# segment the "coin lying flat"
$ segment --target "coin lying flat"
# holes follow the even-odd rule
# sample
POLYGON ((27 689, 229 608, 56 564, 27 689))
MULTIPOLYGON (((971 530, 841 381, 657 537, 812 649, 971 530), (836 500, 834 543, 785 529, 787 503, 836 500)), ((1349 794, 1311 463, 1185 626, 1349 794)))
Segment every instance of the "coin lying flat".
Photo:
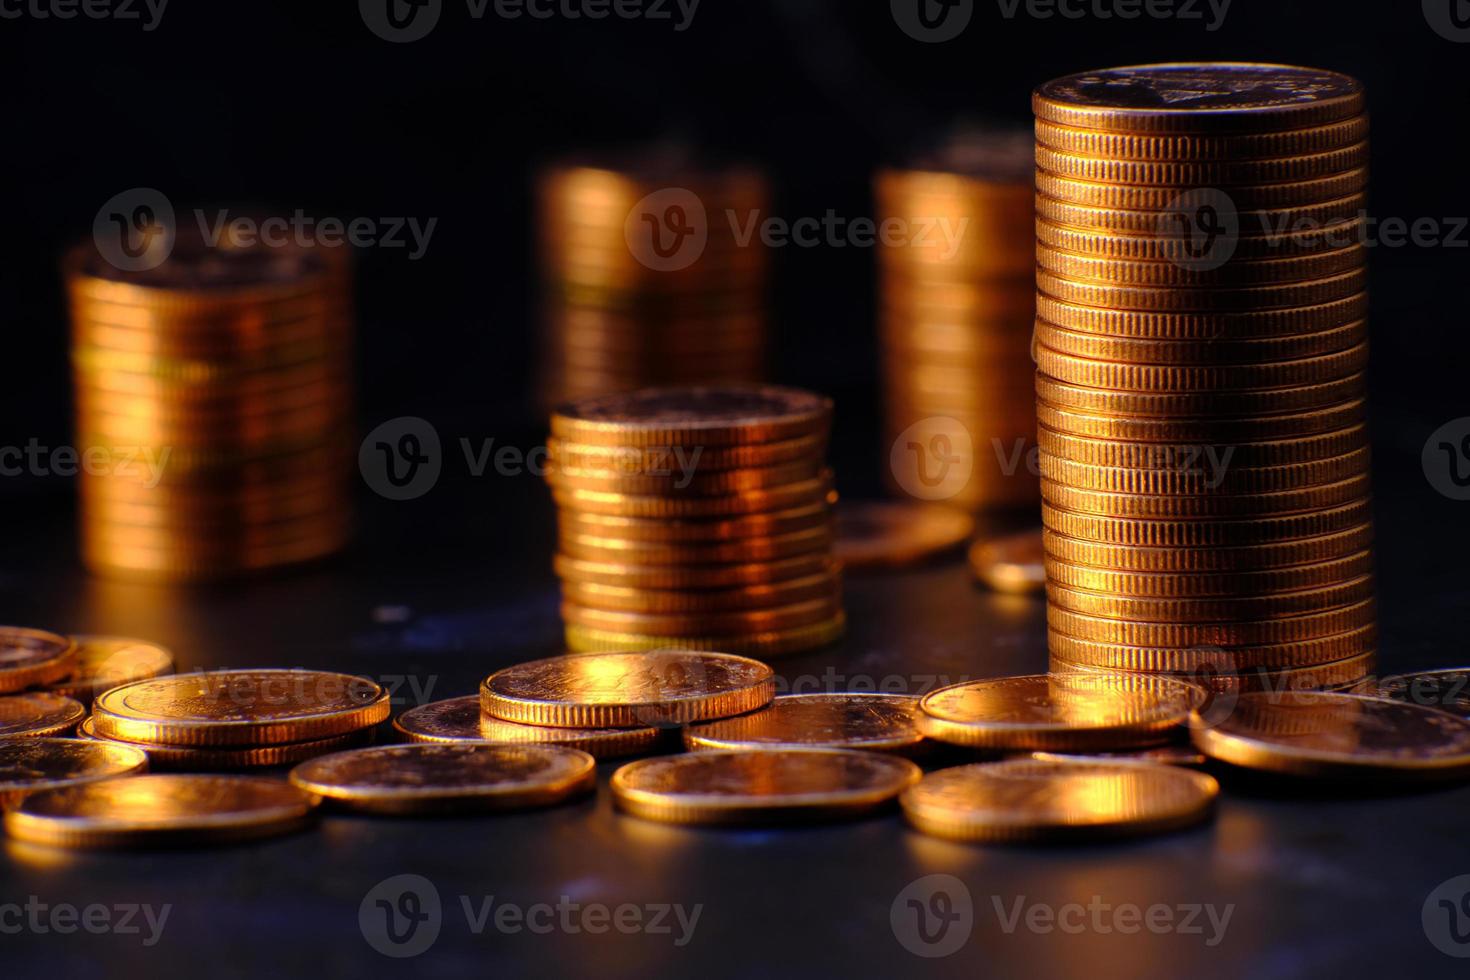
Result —
POLYGON ((255 746, 213 747, 204 748, 156 743, 134 742, 99 736, 95 731, 94 718, 90 717, 81 722, 77 733, 79 738, 139 748, 148 756, 150 769, 156 772, 183 772, 187 773, 230 772, 266 769, 296 764, 317 756, 370 744, 371 732, 350 732, 321 739, 255 746))
POLYGON ((876 693, 821 693, 778 697, 761 710, 734 717, 692 725, 684 733, 685 746, 692 750, 749 750, 805 747, 910 753, 918 750, 924 740, 917 727, 918 698, 908 696, 876 693))
POLYGON ((591 654, 550 658, 512 666, 490 675, 481 686, 481 710, 487 716, 517 723, 569 728, 643 728, 652 725, 671 725, 741 714, 766 705, 774 695, 774 674, 768 666, 757 661, 727 654, 677 650, 653 650, 648 652, 591 654))
POLYGON ((933 739, 969 747, 1016 751, 1106 751, 1163 742, 1170 731, 1184 724, 1203 696, 1198 688, 1177 679, 1140 675, 1049 674, 1002 678, 956 684, 930 693, 921 700, 920 732, 933 739))
POLYGON ((1059 762, 1075 762, 1138 763, 1182 766, 1192 768, 1204 768, 1208 759, 1197 750, 1187 745, 1170 745, 1131 751, 1079 754, 1044 752, 1031 753, 1030 757, 1036 761, 1059 762))
POLYGON ((966 542, 974 531, 974 520, 969 514, 959 509, 941 505, 886 502, 843 502, 838 507, 836 554, 845 568, 900 567, 915 564, 957 548, 966 542))
POLYGON ((148 769, 148 757, 140 750, 126 746, 105 744, 76 739, 26 738, 0 741, 0 810, 12 809, 31 793, 105 779, 142 773, 148 769))
POLYGON ((644 760, 625 765, 612 776, 611 786, 618 809, 644 819, 681 824, 734 824, 779 823, 861 816, 883 807, 920 778, 921 772, 913 762, 892 755, 838 750, 785 748, 767 751, 703 752, 644 760))
POLYGON ((516 723, 483 716, 478 696, 467 696, 428 704, 406 711, 395 720, 394 728, 410 742, 451 744, 493 742, 497 743, 559 745, 581 750, 599 760, 639 754, 653 749, 662 737, 662 731, 658 727, 581 729, 573 728, 557 728, 516 723))
POLYGON ((145 775, 124 779, 112 779, 32 794, 4 817, 9 836, 28 843, 68 847, 112 847, 210 843, 258 839, 303 829, 314 815, 317 800, 284 781, 256 777, 189 775, 145 775))
POLYGON ((591 791, 595 784, 595 759, 587 753, 561 745, 423 744, 364 748, 320 757, 299 765, 289 773, 292 785, 341 807, 380 814, 409 814, 504 810, 548 806, 591 791))
POLYGON ((255 746, 322 739, 369 727, 386 719, 391 709, 387 692, 367 678, 327 672, 291 670, 235 670, 176 675, 137 682, 107 691, 95 701, 94 725, 97 735, 120 740, 182 746, 255 746))
POLYGON ((74 729, 86 715, 85 707, 73 699, 48 692, 33 692, 0 697, 0 739, 19 737, 50 737, 65 734, 74 729))
POLYGON ((163 647, 147 641, 116 637, 92 636, 76 636, 77 656, 73 675, 49 686, 50 692, 74 698, 84 703, 90 703, 96 696, 113 687, 166 674, 173 668, 174 660, 172 653, 163 647))
POLYGON ((1213 777, 1174 766, 1141 763, 1065 762, 1020 759, 950 768, 932 773, 902 795, 900 802, 908 821, 923 833, 955 840, 981 842, 1067 841, 1116 838, 1165 833, 1200 823, 1210 816, 1219 788, 1213 777))
POLYGON ((830 400, 798 390, 773 386, 663 388, 587 399, 559 409, 552 417, 552 435, 567 441, 595 445, 632 446, 719 446, 783 441, 825 431, 830 422, 832 407, 830 400))
POLYGON ((8 693, 51 683, 65 677, 73 670, 76 656, 76 645, 71 639, 43 631, 16 627, 0 627, 0 693, 8 693))
POLYGON ((1447 711, 1460 717, 1470 719, 1470 668, 1444 669, 1389 676, 1367 682, 1352 692, 1364 695, 1390 699, 1447 711))
POLYGON ((977 541, 971 548, 968 556, 972 571, 978 580, 995 591, 1012 594, 1039 595, 1044 592, 1046 581, 1045 557, 1042 530, 1034 530, 998 538, 977 541))
POLYGON ((1241 694, 1229 716, 1211 725, 1196 717, 1190 729, 1194 744, 1210 758, 1244 768, 1301 777, 1334 778, 1371 778, 1388 782, 1470 779, 1470 721, 1437 709, 1393 700, 1334 693, 1302 692, 1286 694, 1241 694))

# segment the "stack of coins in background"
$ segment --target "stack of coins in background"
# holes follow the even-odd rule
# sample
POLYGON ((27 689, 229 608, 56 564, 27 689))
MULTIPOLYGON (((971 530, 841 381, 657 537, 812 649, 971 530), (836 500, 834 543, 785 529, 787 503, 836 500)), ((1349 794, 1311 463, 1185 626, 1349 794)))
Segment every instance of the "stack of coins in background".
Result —
POLYGON ((953 139, 935 158, 916 161, 911 169, 880 171, 874 184, 879 218, 890 230, 880 249, 882 370, 885 393, 885 444, 891 451, 886 474, 895 490, 976 510, 1005 510, 1034 507, 1039 498, 1033 455, 1036 422, 1030 344, 1035 305, 1031 134, 978 132, 953 139))
POLYGON ((79 447, 92 455, 81 476, 82 547, 87 565, 101 573, 175 581, 210 579, 316 559, 339 550, 349 537, 352 427, 352 317, 348 257, 340 250, 205 241, 181 227, 176 235, 160 230, 154 242, 163 252, 136 262, 110 262, 90 245, 77 249, 67 263, 79 447))
POLYGON ((559 509, 560 549, 555 568, 562 580, 567 646, 574 651, 679 648, 770 656, 818 647, 835 640, 844 630, 839 567, 833 556, 835 493, 824 459, 833 411, 828 399, 792 389, 757 386, 655 389, 571 403, 553 414, 547 478, 559 509))
POLYGON ((1097 72, 1049 82, 1037 91, 1038 387, 1051 650, 1054 666, 1206 673, 1227 689, 1281 683, 1302 688, 1347 685, 1371 672, 1375 644, 1368 443, 1365 427, 1366 281, 1361 233, 1368 128, 1360 84, 1330 72, 1262 65, 1169 65, 1097 72))
POLYGON ((744 241, 743 232, 769 209, 769 193, 764 176, 750 168, 705 168, 677 148, 653 148, 606 166, 566 164, 549 168, 539 180, 538 234, 545 295, 541 388, 545 408, 563 401, 653 386, 760 381, 767 377, 767 252, 757 233, 744 241))

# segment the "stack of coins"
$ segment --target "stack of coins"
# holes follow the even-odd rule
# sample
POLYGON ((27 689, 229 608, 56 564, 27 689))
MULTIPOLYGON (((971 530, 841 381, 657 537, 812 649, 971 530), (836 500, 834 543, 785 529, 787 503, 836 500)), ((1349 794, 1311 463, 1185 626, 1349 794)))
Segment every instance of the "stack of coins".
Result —
POLYGON ((374 727, 389 717, 390 699, 381 686, 367 678, 328 672, 293 670, 236 670, 182 674, 144 680, 112 688, 96 698, 91 715, 79 727, 82 737, 132 745, 147 752, 151 769, 196 772, 247 770, 287 765, 371 741, 374 727))
POLYGON ((757 386, 654 389, 569 403, 552 415, 547 474, 559 512, 560 548, 555 567, 562 581, 567 646, 575 652, 673 647, 768 656, 811 649, 834 641, 844 629, 839 565, 833 557, 835 496, 824 458, 833 411, 829 399, 793 389, 757 386))
POLYGON ((85 562, 98 573, 174 581, 212 579, 315 559, 339 550, 348 538, 351 447, 351 317, 346 256, 327 249, 213 242, 183 228, 154 230, 158 254, 118 258, 88 244, 68 259, 78 443, 82 447, 81 536, 85 562))
POLYGON ((1364 92, 1355 80, 1330 72, 1271 65, 1148 65, 1083 74, 1050 82, 1036 92, 1038 313, 1035 344, 1051 653, 1056 667, 1211 673, 1226 688, 1347 686, 1370 673, 1375 640, 1367 431, 1364 427, 1366 347, 1365 251, 1360 239, 1368 154, 1364 92))
POLYGON ((545 294, 542 394, 546 407, 579 398, 660 385, 754 382, 765 379, 767 337, 766 294, 768 256, 755 224, 767 211, 769 194, 764 177, 751 169, 703 167, 675 148, 645 150, 605 165, 567 163, 547 169, 539 183, 539 235, 545 294))
POLYGON ((1035 304, 1033 243, 1032 148, 1029 134, 996 133, 954 140, 937 158, 919 161, 910 169, 882 171, 874 189, 882 223, 880 336, 884 383, 886 444, 890 447, 889 478, 894 490, 975 510, 1004 510, 1034 506, 1039 498, 1033 451, 1036 425, 1030 345, 1035 304))

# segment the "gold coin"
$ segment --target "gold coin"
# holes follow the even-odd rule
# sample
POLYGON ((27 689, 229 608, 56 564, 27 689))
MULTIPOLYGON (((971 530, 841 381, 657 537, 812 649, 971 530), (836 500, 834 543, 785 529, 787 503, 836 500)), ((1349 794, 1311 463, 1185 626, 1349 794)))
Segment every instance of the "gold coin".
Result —
POLYGON ((1241 341, 1213 341, 1208 344, 1188 341, 1158 341, 1114 338, 1083 332, 1069 331, 1038 320, 1035 330, 1035 341, 1042 346, 1066 356, 1097 361, 1120 361, 1128 364, 1171 366, 1242 365, 1306 359, 1348 350, 1364 343, 1367 337, 1367 323, 1362 321, 1308 335, 1297 335, 1241 341))
POLYGON ((1149 161, 1164 160, 1189 161, 1250 160, 1318 153, 1353 145, 1366 139, 1368 132, 1368 116, 1359 115, 1312 128, 1260 132, 1244 132, 1231 135, 1149 134, 1128 133, 1067 126, 1038 119, 1034 126, 1037 143, 1061 152, 1114 159, 1149 161))
MULTIPOLYGON (((1065 258, 1085 257, 1123 262, 1175 262, 1186 268, 1203 265, 1200 244, 1189 237, 1172 237, 1168 222, 1176 212, 1155 213, 1156 226, 1151 233, 1128 233, 1062 226, 1039 218, 1035 226, 1037 242, 1065 258)), ((1228 262, 1251 262, 1324 253, 1350 248, 1364 239, 1365 218, 1360 217, 1326 226, 1315 226, 1309 231, 1286 230, 1281 233, 1230 238, 1232 248, 1228 262)))
POLYGON ((594 790, 597 762, 589 753, 557 745, 452 744, 423 743, 360 749, 318 757, 295 767, 288 776, 292 785, 341 808, 386 815, 409 815, 497 811, 550 806, 594 790))
POLYGON ((1058 586, 1114 596, 1174 599, 1268 595, 1320 588, 1370 575, 1374 569, 1371 551, 1362 550, 1346 556, 1314 563, 1238 572, 1140 572, 1091 567, 1048 557, 1045 562, 1048 581, 1058 586))
POLYGON ((901 567, 915 564, 961 547, 974 532, 974 519, 964 511, 944 505, 883 502, 844 502, 837 507, 837 533, 835 555, 845 568, 901 567))
POLYGON ((1278 619, 1356 604, 1373 598, 1375 581, 1367 575, 1335 585, 1292 592, 1282 592, 1250 596, 1209 597, 1176 599, 1127 596, 1076 590, 1055 584, 1047 585, 1047 595, 1053 605, 1061 609, 1101 618, 1159 623, 1209 623, 1243 620, 1278 619))
POLYGON ((156 677, 173 670, 174 658, 168 649, 147 641, 117 637, 95 636, 75 636, 78 651, 75 671, 72 676, 49 686, 47 691, 75 699, 86 704, 108 689, 135 681, 156 677))
POLYGON ((610 784, 618 809, 644 819, 670 823, 728 825, 826 820, 864 816, 891 804, 898 794, 918 781, 922 773, 912 761, 889 754, 840 750, 786 748, 761 751, 713 751, 637 761, 616 770, 610 784))
POLYGON ((773 583, 733 589, 700 590, 652 590, 567 579, 560 584, 564 601, 588 608, 646 614, 697 615, 779 607, 820 599, 838 601, 841 595, 841 574, 834 571, 773 583))
POLYGON ((114 847, 210 843, 253 840, 303 829, 315 815, 317 801, 284 781, 257 777, 189 775, 142 775, 126 779, 106 780, 33 794, 16 809, 5 814, 5 827, 12 838, 29 843, 65 847, 114 847))
POLYGON ((1228 446, 1206 447, 1196 443, 1130 441, 1069 434, 1041 426, 1037 434, 1041 451, 1069 460, 1103 467, 1185 469, 1201 464, 1205 448, 1213 448, 1222 462, 1227 452, 1230 466, 1259 467, 1278 466, 1329 459, 1366 447, 1368 443, 1366 424, 1360 424, 1343 429, 1286 439, 1255 442, 1238 441, 1228 446))
POLYGON ((924 740, 917 727, 918 699, 910 696, 876 693, 821 693, 778 697, 762 710, 730 718, 696 724, 684 729, 684 743, 689 750, 762 750, 784 748, 821 748, 892 752, 911 755, 919 750, 924 740))
POLYGON ((768 585, 816 575, 832 574, 838 567, 828 552, 822 551, 772 561, 744 564, 698 566, 658 565, 634 565, 620 562, 590 561, 556 554, 553 559, 555 571, 562 580, 642 589, 678 590, 739 588, 768 585))
POLYGON ((1084 841, 1169 833, 1209 819, 1220 787, 1211 776, 1175 766, 1161 764, 1060 761, 1017 759, 945 769, 929 774, 899 799, 908 822, 925 834, 969 842, 1084 841))
MULTIPOLYGON (((1205 309, 1172 312, 1122 309, 1065 300, 1049 294, 1044 287, 1036 299, 1036 315, 1038 319, 1068 330, 1100 334, 1108 337, 1182 341, 1203 340, 1241 341, 1251 339, 1310 334, 1365 320, 1368 312, 1368 294, 1360 291, 1314 305, 1216 311, 1205 309)), ((1061 281, 1042 273, 1039 277, 1053 283, 1061 281)))
MULTIPOLYGON (((1215 315, 1265 309, 1321 306, 1358 294, 1366 288, 1367 278, 1363 268, 1302 282, 1233 287, 1138 286, 1080 281, 1058 276, 1045 269, 1037 269, 1037 284, 1039 292, 1070 305, 1100 307, 1105 309, 1177 314, 1203 312, 1215 315)), ((1067 326, 1065 322, 1046 316, 1048 320, 1067 326)))
POLYGON ((1362 399, 1356 399, 1312 411, 1256 418, 1214 418, 1194 419, 1140 418, 1092 414, 1042 402, 1037 404, 1037 418, 1040 425, 1059 433, 1112 441, 1212 444, 1227 444, 1285 440, 1349 428, 1362 424, 1366 417, 1366 402, 1362 399))
POLYGON ((1470 670, 1455 668, 1442 670, 1434 670, 1389 676, 1376 680, 1360 693, 1375 697, 1386 698, 1447 711, 1463 718, 1470 719, 1470 670))
POLYGON ((825 525, 771 537, 755 537, 725 541, 673 544, 581 535, 563 528, 559 536, 561 552, 569 557, 586 561, 624 563, 643 565, 675 565, 748 564, 778 560, 817 552, 826 554, 831 552, 835 538, 835 531, 830 520, 825 525))
POLYGON ((748 658, 713 652, 665 649, 659 650, 556 657, 516 665, 493 673, 480 685, 481 708, 487 717, 524 724, 569 728, 639 728, 680 724, 743 713, 766 705, 774 695, 774 676, 769 666, 748 658))
POLYGON ((710 652, 725 651, 743 655, 766 658, 815 649, 832 644, 846 632, 846 616, 839 611, 835 616, 814 624, 771 631, 711 636, 694 634, 674 637, 606 630, 570 623, 566 625, 565 636, 568 649, 575 653, 603 653, 625 651, 653 651, 675 643, 685 649, 710 652))
POLYGON ((146 772, 149 758, 140 750, 120 745, 106 745, 78 739, 44 738, 0 739, 0 811, 12 809, 31 793, 146 772))
POLYGON ((655 614, 611 611, 580 607, 573 603, 563 603, 561 611, 564 622, 594 630, 674 638, 694 635, 721 635, 762 634, 787 631, 828 621, 841 610, 840 597, 832 596, 780 607, 719 613, 655 614))
POLYGON ((1038 243, 1037 252, 1038 266, 1054 275, 1073 281, 1145 287, 1251 287, 1323 278, 1363 267, 1366 262, 1366 247, 1357 244, 1304 255, 1280 255, 1270 258, 1248 259, 1238 256, 1216 267, 1196 267, 1184 262, 1124 259, 1066 252, 1038 243))
POLYGON ((367 678, 328 672, 296 670, 232 670, 184 674, 136 682, 107 691, 96 700, 93 719, 97 735, 120 740, 190 747, 218 747, 255 746, 320 739, 368 728, 386 719, 391 711, 387 692, 367 678))
POLYGON ((394 727, 407 741, 426 743, 489 743, 558 745, 580 750, 599 760, 640 754, 656 747, 663 735, 659 727, 578 729, 527 725, 486 717, 482 714, 479 696, 472 695, 423 705, 406 711, 395 720, 394 727))
POLYGON ((1363 526, 1318 537, 1244 547, 1219 547, 1206 549, 1156 548, 1091 542, 1060 535, 1050 530, 1044 531, 1044 544, 1048 555, 1066 563, 1131 572, 1251 572, 1288 566, 1309 565, 1341 558, 1369 549, 1372 539, 1372 525, 1363 526))
MULTIPOLYGON (((1057 175, 1038 169, 1036 176, 1037 194, 1092 208, 1166 212, 1178 207, 1187 194, 1198 189, 1198 185, 1125 184, 1088 181, 1057 175)), ((1364 192, 1368 184, 1367 167, 1340 173, 1291 182, 1231 186, 1227 191, 1235 208, 1250 211, 1287 209, 1330 201, 1364 192)))
POLYGON ((1369 475, 1365 473, 1343 481, 1291 491, 1254 495, 1182 496, 1113 493, 1068 487, 1050 480, 1042 482, 1042 493, 1045 501, 1059 508, 1077 513, 1138 520, 1168 520, 1259 517, 1289 514, 1340 507, 1366 498, 1372 489, 1369 475))
POLYGON ((675 452, 676 447, 623 447, 576 444, 554 439, 547 440, 548 459, 556 465, 570 470, 581 469, 604 470, 631 475, 659 474, 679 470, 685 462, 702 473, 727 470, 769 467, 824 456, 826 449, 826 438, 823 433, 778 442, 705 448, 696 445, 687 455, 675 452))
MULTIPOLYGON (((1361 192, 1333 200, 1271 209, 1238 210, 1239 226, 1246 239, 1278 240, 1285 246, 1295 239, 1312 241, 1335 237, 1337 231, 1363 222, 1367 213, 1367 196, 1361 192)), ((1079 234, 1107 234, 1152 237, 1177 229, 1179 210, 1143 210, 1080 205, 1038 194, 1035 201, 1037 219, 1052 226, 1073 229, 1079 234)))
POLYGON ((1171 745, 1128 751, 1076 754, 1049 752, 1032 752, 1029 757, 1034 761, 1064 763, 1092 763, 1168 765, 1199 769, 1204 768, 1208 761, 1204 755, 1191 747, 1183 745, 1171 745))
POLYGON ((694 521, 628 517, 582 512, 562 507, 557 514, 561 530, 581 537, 664 544, 724 542, 777 537, 828 525, 831 520, 831 507, 828 500, 782 511, 694 521))
POLYGON ((1296 463, 1259 466, 1240 466, 1226 465, 1201 453, 1201 459, 1174 468, 1141 466, 1127 467, 1108 467, 1065 459, 1044 451, 1039 456, 1042 479, 1080 488, 1118 493, 1156 494, 1277 493, 1340 482, 1368 472, 1370 453, 1367 445, 1341 455, 1296 463))
POLYGON ((920 731, 928 738, 973 748, 1016 751, 1051 750, 1105 750, 1150 744, 1166 740, 1170 731, 1181 726, 1202 693, 1187 683, 1161 678, 1068 674, 996 678, 957 684, 929 693, 921 701, 920 731))
POLYGON ((1366 388, 1365 375, 1359 374, 1327 382, 1290 388, 1243 391, 1146 392, 1106 390, 1064 383, 1040 373, 1036 375, 1036 394, 1040 400, 1056 406, 1095 414, 1165 418, 1181 416, 1203 416, 1209 418, 1300 413, 1363 398, 1366 388))
POLYGON ((1324 665, 1361 656, 1376 649, 1377 629, 1373 624, 1335 635, 1267 645, 1233 646, 1227 649, 1206 645, 1187 647, 1146 647, 1077 638, 1052 630, 1048 630, 1048 647, 1054 657, 1077 665, 1105 668, 1110 670, 1157 673, 1192 673, 1201 669, 1217 668, 1222 660, 1227 660, 1237 672, 1263 669, 1275 671, 1324 665))
POLYGON ((1266 694, 1242 694, 1228 717, 1207 725, 1203 719, 1191 730, 1195 745, 1210 758, 1245 768, 1299 777, 1392 782, 1458 780, 1470 777, 1470 721, 1439 710, 1398 701, 1342 694, 1298 692, 1285 697, 1266 694))
POLYGON ((771 386, 662 388, 591 399, 560 408, 552 417, 552 436, 569 442, 608 446, 709 447, 776 442, 827 432, 833 408, 829 399, 794 389, 771 386))
POLYGON ((821 460, 816 458, 762 468, 706 472, 700 469, 692 454, 665 472, 653 472, 641 474, 620 474, 603 470, 574 469, 547 463, 545 480, 557 489, 586 490, 635 495, 709 496, 737 494, 816 479, 824 470, 821 460))
POLYGON ((1368 142, 1360 141, 1354 144, 1315 152, 1249 159, 1230 158, 1209 160, 1128 159, 1071 153, 1038 143, 1035 156, 1038 168, 1059 176, 1097 182, 1135 185, 1200 186, 1220 188, 1227 196, 1232 185, 1256 185, 1299 181, 1328 177, 1368 166, 1368 142))
POLYGON ((148 756, 151 770, 174 772, 228 772, 267 769, 296 764, 317 756, 367 744, 371 741, 371 731, 350 732, 321 739, 247 747, 223 748, 199 748, 148 742, 135 742, 99 736, 95 731, 94 718, 88 716, 79 727, 77 737, 138 748, 148 756))
POLYGON ((76 728, 86 714, 84 706, 71 698, 48 692, 31 692, 0 697, 0 740, 23 737, 52 737, 66 735, 76 728))
POLYGON ((834 499, 832 471, 825 469, 815 478, 784 485, 709 497, 640 495, 552 486, 553 499, 563 510, 629 518, 673 520, 739 517, 785 511, 794 508, 829 503, 834 499))
POLYGON ((1288 388, 1317 384, 1357 374, 1367 368, 1368 343, 1361 343, 1349 349, 1295 360, 1245 365, 1147 365, 1120 363, 1076 357, 1037 344, 1034 348, 1038 370, 1061 382, 1089 387, 1142 392, 1196 391, 1202 389, 1243 389, 1288 388))
POLYGON ((997 592, 1030 595, 1041 594, 1046 584, 1042 532, 1038 529, 992 539, 981 539, 972 545, 968 556, 972 571, 978 580, 997 592))
POLYGON ((1147 547, 1202 547, 1219 546, 1238 547, 1281 542, 1336 533, 1368 523, 1372 516, 1371 501, 1365 499, 1335 508, 1281 516, 1259 516, 1242 520, 1142 520, 1081 514, 1042 505, 1043 525, 1059 534, 1078 539, 1111 544, 1147 547))
POLYGON ((1376 620, 1376 605, 1369 599, 1349 606, 1281 618, 1239 622, 1208 623, 1141 622, 1102 618, 1075 612, 1053 605, 1048 608, 1048 625, 1054 631, 1077 639, 1140 647, 1178 647, 1258 645, 1268 646, 1330 637, 1372 625, 1376 620))
MULTIPOLYGON (((1237 665, 1233 657, 1225 651, 1216 651, 1212 659, 1204 659, 1194 670, 1161 674, 1151 673, 1145 676, 1168 676, 1191 683, 1203 688, 1213 696, 1257 692, 1269 692, 1279 696, 1283 692, 1334 689, 1360 681, 1372 672, 1377 656, 1371 652, 1339 661, 1307 667, 1272 670, 1264 668, 1247 668, 1236 672, 1237 665)), ((1077 672, 1115 674, 1117 670, 1072 663, 1053 656, 1050 660, 1050 669, 1057 673, 1077 672)), ((1218 710, 1219 702, 1207 702, 1207 713, 1218 710)), ((1228 701, 1222 707, 1228 709, 1228 701)))
POLYGON ((45 631, 15 627, 0 627, 0 693, 8 693, 36 686, 47 685, 67 676, 75 669, 77 652, 75 643, 68 638, 45 631))

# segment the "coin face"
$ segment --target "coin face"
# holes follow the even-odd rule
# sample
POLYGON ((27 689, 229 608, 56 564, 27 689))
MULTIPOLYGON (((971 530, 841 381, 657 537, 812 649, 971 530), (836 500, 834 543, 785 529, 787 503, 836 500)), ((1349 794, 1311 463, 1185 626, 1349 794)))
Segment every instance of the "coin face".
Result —
POLYGON ((705 752, 643 760, 625 765, 614 774, 611 785, 618 808, 648 820, 692 824, 729 824, 783 822, 857 816, 879 809, 920 778, 921 772, 913 762, 890 755, 827 749, 780 749, 768 751, 705 752))
POLYGON ((836 555, 846 568, 899 567, 914 564, 959 547, 966 542, 974 531, 974 520, 969 514, 956 508, 934 505, 887 502, 844 502, 838 505, 836 555))
POLYGON ((1470 775, 1470 721, 1434 708, 1393 700, 1334 693, 1302 692, 1285 694, 1241 694, 1228 717, 1207 723, 1200 717, 1192 723, 1194 745, 1211 758, 1245 768, 1290 775, 1329 779, 1367 777, 1388 781, 1425 781, 1463 779, 1470 775))
POLYGON ((293 785, 349 809, 388 814, 501 810, 550 805, 591 791, 595 784, 595 760, 589 754, 565 746, 481 744, 422 744, 370 748, 318 757, 294 768, 289 776, 293 785))
POLYGON ((317 800, 282 780, 253 777, 193 775, 144 775, 126 779, 106 780, 32 794, 5 816, 5 828, 12 837, 30 843, 69 847, 114 847, 244 840, 276 835, 305 827, 313 815, 317 800))
POLYGON ((1124 837, 1167 832, 1202 822, 1210 816, 1219 786, 1210 776, 1177 767, 1145 763, 1068 762, 1019 759, 950 768, 931 773, 900 798, 907 820, 924 833, 950 839, 979 842, 1069 841, 1124 837))
POLYGON ((663 442, 668 445, 688 445, 690 440, 709 445, 769 442, 822 431, 831 419, 832 403, 826 398, 793 388, 753 386, 660 388, 587 399, 562 407, 552 418, 552 434, 570 441, 594 444, 649 445, 663 442))
POLYGON ((684 733, 685 745, 692 750, 748 750, 787 747, 805 747, 910 753, 916 751, 924 740, 917 727, 918 698, 908 696, 876 693, 820 693, 777 697, 763 709, 743 715, 690 726, 684 733))
POLYGON ((1470 719, 1470 669, 1456 668, 1390 676, 1364 685, 1364 689, 1352 692, 1444 710, 1463 718, 1470 719))
POLYGON ((394 728, 410 741, 428 743, 476 743, 483 742, 560 745, 581 750, 599 760, 639 754, 655 747, 663 733, 658 727, 581 729, 549 727, 514 723, 484 716, 478 696, 467 696, 428 704, 404 712, 394 721, 394 728))
POLYGON ((43 631, 16 627, 0 627, 0 693, 7 693, 42 684, 47 684, 66 676, 73 669, 76 653, 75 643, 68 638, 43 631))
POLYGON ((740 714, 764 706, 775 695, 772 669, 756 660, 725 654, 678 650, 653 650, 642 653, 611 653, 556 657, 525 663, 496 672, 486 679, 481 688, 481 709, 488 716, 518 723, 570 728, 640 728, 655 725, 670 725, 740 714))
POLYGON ((19 737, 48 737, 64 734, 75 728, 86 715, 85 708, 74 699, 41 691, 0 697, 0 739, 19 737))
POLYGON ((165 647, 146 641, 119 637, 89 636, 73 637, 77 645, 77 661, 72 676, 50 686, 49 691, 88 702, 110 688, 168 673, 173 667, 174 657, 165 647))
POLYGON ((31 793, 120 776, 134 775, 148 770, 148 758, 141 750, 126 746, 100 743, 77 739, 41 738, 0 740, 0 810, 11 809, 31 793))
POLYGON ((973 747, 1019 751, 1105 751, 1163 742, 1171 730, 1183 724, 1202 698, 1201 690, 1180 680, 1142 675, 1047 674, 994 679, 957 684, 930 693, 921 700, 920 732, 937 740, 973 747))
POLYGON ((126 741, 151 742, 185 746, 232 746, 307 741, 365 728, 383 721, 391 711, 388 695, 378 684, 366 678, 327 672, 288 670, 239 670, 186 674, 135 682, 106 692, 96 700, 94 719, 97 735, 126 741))
POLYGON ((1042 530, 1037 529, 1017 534, 975 542, 968 555, 972 571, 979 581, 998 592, 1022 595, 1039 595, 1044 591, 1046 583, 1045 555, 1042 530))

